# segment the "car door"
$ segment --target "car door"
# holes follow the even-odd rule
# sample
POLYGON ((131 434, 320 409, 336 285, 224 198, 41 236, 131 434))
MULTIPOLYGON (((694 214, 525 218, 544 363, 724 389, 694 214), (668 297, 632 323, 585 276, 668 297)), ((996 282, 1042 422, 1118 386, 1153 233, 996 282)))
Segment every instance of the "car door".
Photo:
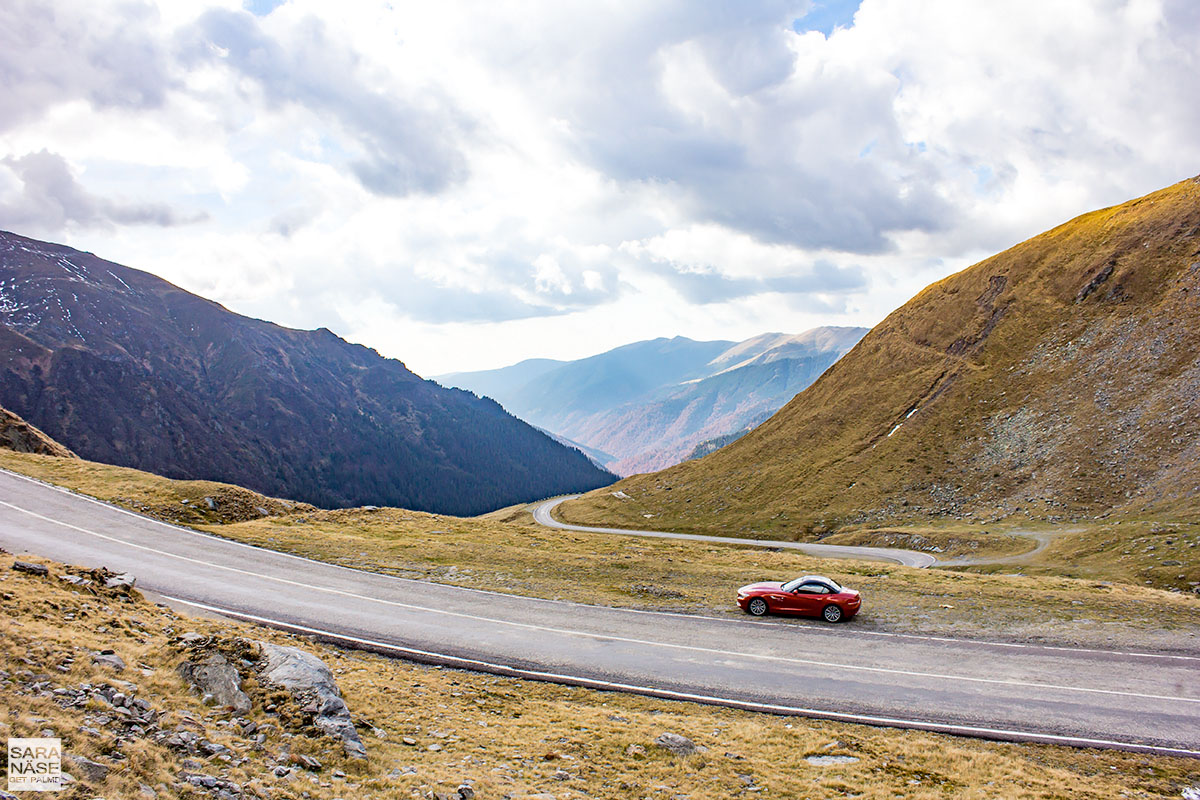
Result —
POLYGON ((802 614, 808 616, 818 616, 825 605, 824 601, 828 592, 828 587, 820 583, 814 582, 807 582, 797 587, 790 595, 789 604, 793 613, 802 614))
POLYGON ((766 593, 765 598, 769 604, 770 608, 777 613, 797 613, 795 606, 795 594, 782 588, 780 588, 766 593))

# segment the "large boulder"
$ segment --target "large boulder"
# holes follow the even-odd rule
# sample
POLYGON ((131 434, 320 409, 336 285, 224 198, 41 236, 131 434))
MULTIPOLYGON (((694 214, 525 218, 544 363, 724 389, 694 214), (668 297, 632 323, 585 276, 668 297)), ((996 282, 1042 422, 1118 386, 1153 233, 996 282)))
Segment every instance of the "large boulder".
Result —
POLYGON ((94 784, 102 783, 107 777, 110 771, 110 767, 82 756, 71 754, 65 754, 62 759, 78 773, 82 775, 84 781, 94 784))
POLYGON ((179 666, 178 671, 183 678, 204 697, 205 701, 217 706, 231 709, 234 713, 243 714, 251 709, 251 699, 241 691, 239 673, 220 653, 213 653, 201 662, 185 662, 179 666))
POLYGON ((697 752, 698 748, 693 741, 682 735, 671 732, 664 732, 657 737, 654 741, 655 745, 672 753, 678 756, 688 756, 697 752))
POLYGON ((314 714, 314 726, 329 735, 342 740, 346 754, 353 758, 366 758, 366 751, 331 671, 318 657, 297 648, 256 641, 262 660, 260 676, 265 683, 286 689, 308 710, 314 714))

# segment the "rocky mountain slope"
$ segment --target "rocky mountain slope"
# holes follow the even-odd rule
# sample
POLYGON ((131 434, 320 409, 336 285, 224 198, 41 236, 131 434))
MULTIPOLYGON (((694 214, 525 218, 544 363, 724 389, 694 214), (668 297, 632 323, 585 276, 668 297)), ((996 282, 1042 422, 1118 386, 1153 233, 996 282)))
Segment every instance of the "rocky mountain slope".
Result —
POLYGON ((605 485, 613 478, 576 450, 564 446, 505 412, 497 403, 421 379, 399 362, 341 339, 328 330, 299 331, 240 316, 158 278, 66 247, 0 232, 0 403, 88 459, 154 471, 171 477, 222 480, 324 506, 383 504, 467 515, 526 500, 605 485))
POLYGON ((498 370, 442 376, 438 380, 489 396, 525 420, 608 456, 603 465, 623 475, 665 467, 685 459, 698 444, 758 424, 809 384, 863 336, 865 329, 826 327, 796 335, 769 333, 741 342, 698 342, 680 337, 639 342, 571 363, 536 359, 498 370))
POLYGON ((17 415, 0 406, 0 447, 18 452, 69 458, 76 458, 75 454, 17 415))
POLYGON ((654 474, 631 478, 615 486, 630 500, 599 491, 563 508, 564 519, 803 537, 854 524, 937 517, 985 520, 1016 516, 1050 520, 1081 520, 1120 511, 1196 514, 1200 502, 1200 179, 1192 179, 1119 206, 1086 214, 927 288, 870 332, 854 349, 771 419, 735 443, 701 459, 654 474))

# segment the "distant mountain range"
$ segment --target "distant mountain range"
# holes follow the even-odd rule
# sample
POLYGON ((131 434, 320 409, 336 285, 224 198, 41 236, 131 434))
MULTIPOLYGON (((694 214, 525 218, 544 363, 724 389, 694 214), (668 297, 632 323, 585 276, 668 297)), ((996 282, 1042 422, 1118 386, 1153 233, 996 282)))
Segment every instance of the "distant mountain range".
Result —
POLYGON ((1177 521, 1200 519, 1200 176, 1122 205, 1084 215, 928 287, 874 328, 853 350, 769 420, 724 449, 651 475, 633 477, 561 507, 564 520, 803 538, 853 526, 931 519, 995 520, 1009 517, 1081 522, 1109 514, 1164 514, 1177 521))
POLYGON ((397 361, 341 339, 328 330, 300 331, 241 316, 152 275, 66 247, 0 232, 0 403, 86 459, 139 468, 172 477, 219 480, 328 507, 373 504, 466 515, 557 494, 600 487, 615 479, 581 454, 504 411, 497 403, 424 380, 397 361))
POLYGON ((729 440, 766 419, 822 373, 866 333, 866 328, 822 327, 798 335, 768 333, 743 341, 695 341, 680 337, 638 342, 578 361, 530 360, 500 369, 438 376, 436 380, 493 398, 522 419, 582 447, 607 468, 625 476, 675 464, 719 437, 729 440))

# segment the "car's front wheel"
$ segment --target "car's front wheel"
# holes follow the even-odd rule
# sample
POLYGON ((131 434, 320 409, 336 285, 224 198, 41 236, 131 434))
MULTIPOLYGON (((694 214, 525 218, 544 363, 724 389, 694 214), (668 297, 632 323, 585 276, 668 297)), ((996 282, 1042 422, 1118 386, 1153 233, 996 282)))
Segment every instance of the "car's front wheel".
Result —
POLYGON ((762 616, 766 614, 769 609, 766 600, 760 597, 755 597, 748 602, 747 609, 748 613, 754 616, 762 616))
POLYGON ((825 621, 831 623, 836 623, 840 622, 843 616, 842 610, 836 605, 830 604, 823 609, 822 616, 825 621))

